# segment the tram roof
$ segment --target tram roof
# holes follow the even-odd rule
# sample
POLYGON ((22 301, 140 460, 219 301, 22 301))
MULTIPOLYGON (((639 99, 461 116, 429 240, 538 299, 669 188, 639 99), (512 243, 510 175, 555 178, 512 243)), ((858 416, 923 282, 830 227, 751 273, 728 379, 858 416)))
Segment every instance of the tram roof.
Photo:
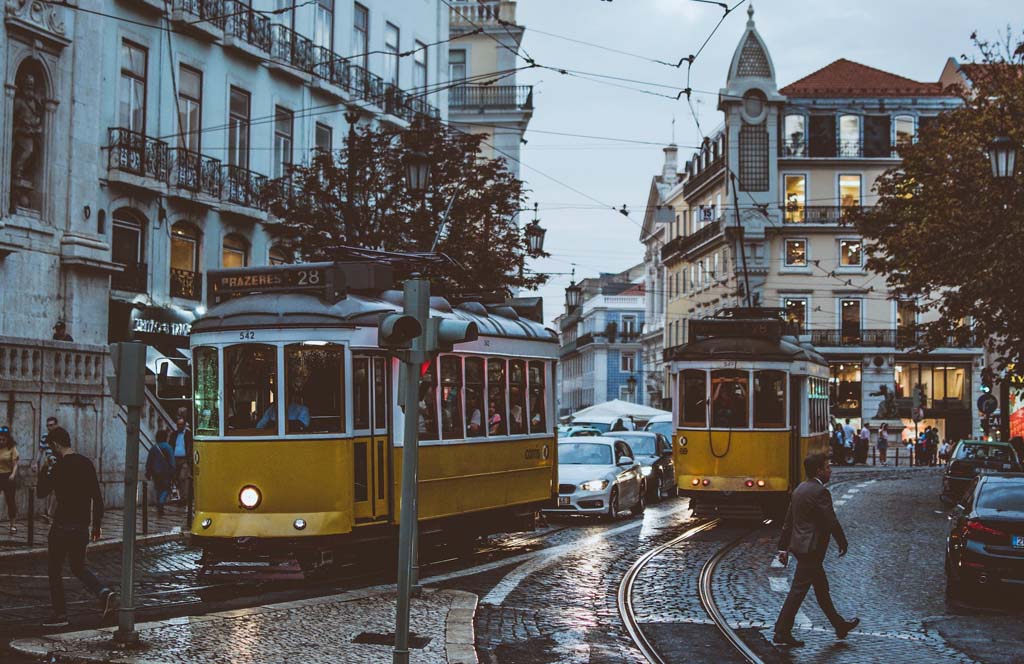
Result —
POLYGON ((682 361, 749 360, 793 362, 808 362, 827 367, 827 360, 809 344, 801 344, 796 337, 786 336, 774 338, 726 336, 699 339, 680 347, 665 350, 665 359, 669 361, 682 361))
MULTIPOLYGON (((335 302, 329 302, 315 295, 300 293, 268 293, 233 298, 215 305, 192 325, 192 333, 205 333, 239 329, 315 327, 376 327, 381 314, 402 311, 402 293, 398 291, 386 291, 375 295, 349 292, 347 296, 335 302)), ((480 336, 534 340, 557 343, 557 334, 541 324, 518 315, 513 307, 506 305, 486 305, 476 302, 463 303, 453 308, 444 298, 432 297, 430 315, 434 316, 476 322, 480 336)))

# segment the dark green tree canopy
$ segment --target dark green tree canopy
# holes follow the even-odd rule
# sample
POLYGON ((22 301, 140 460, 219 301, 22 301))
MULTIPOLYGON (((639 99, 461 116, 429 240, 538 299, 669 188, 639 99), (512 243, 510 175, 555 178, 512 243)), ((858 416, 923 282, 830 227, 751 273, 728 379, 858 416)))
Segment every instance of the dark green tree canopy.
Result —
POLYGON ((917 143, 899 148, 903 164, 884 173, 875 185, 879 202, 853 217, 857 228, 866 239, 869 253, 868 268, 885 275, 895 298, 914 300, 920 312, 933 312, 939 319, 921 325, 920 347, 927 350, 969 340, 972 333, 1005 359, 1024 358, 1024 279, 1020 276, 1024 251, 1024 179, 1021 175, 1005 182, 993 178, 987 149, 996 136, 1008 136, 1019 146, 1024 146, 1024 82, 1021 45, 1001 47, 975 40, 980 55, 969 69, 973 86, 959 89, 963 105, 941 115, 938 121, 920 131, 917 143))
POLYGON ((544 283, 546 276, 525 271, 528 245, 515 217, 524 205, 524 186, 500 160, 483 157, 480 148, 485 136, 460 132, 433 121, 424 121, 406 130, 390 126, 362 127, 350 133, 345 148, 333 153, 317 152, 308 164, 291 166, 289 177, 276 182, 268 190, 269 207, 277 219, 268 223, 268 231, 284 249, 296 252, 305 261, 331 261, 344 257, 347 247, 409 253, 429 251, 447 211, 447 228, 436 250, 459 264, 430 270, 436 293, 451 295, 500 292, 514 287, 532 289, 544 283), (413 150, 427 154, 430 160, 431 183, 426 195, 411 192, 406 187, 404 157, 413 150))

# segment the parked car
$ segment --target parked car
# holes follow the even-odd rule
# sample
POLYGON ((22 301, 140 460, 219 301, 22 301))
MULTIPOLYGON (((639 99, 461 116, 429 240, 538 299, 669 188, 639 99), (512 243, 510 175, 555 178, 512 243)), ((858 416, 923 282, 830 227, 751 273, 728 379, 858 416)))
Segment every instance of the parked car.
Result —
POLYGON ((649 420, 645 426, 644 431, 652 431, 664 435, 670 442, 673 437, 672 416, 670 412, 663 415, 656 415, 649 420))
POLYGON ((941 500, 948 505, 957 503, 972 480, 980 473, 993 472, 1020 472, 1022 468, 1015 451, 1008 442, 965 440, 959 442, 954 449, 944 472, 941 500))
POLYGON ((575 419, 572 423, 573 426, 583 426, 595 428, 603 433, 611 431, 631 431, 635 429, 634 423, 629 417, 615 416, 592 416, 584 419, 575 419))
POLYGON ((947 542, 946 565, 947 597, 954 600, 972 591, 1004 584, 1024 585, 1024 473, 993 473, 978 476, 968 488, 961 501, 950 514, 951 526, 947 542))
POLYGON ((590 438, 561 439, 558 445, 559 477, 559 494, 556 507, 545 511, 557 514, 585 514, 602 515, 610 519, 615 519, 622 508, 629 508, 635 516, 641 514, 645 508, 645 490, 641 467, 634 459, 632 451, 624 441, 602 436, 590 438))
POLYGON ((564 438, 586 436, 598 436, 602 435, 602 431, 589 426, 568 426, 558 432, 558 438, 564 438))
POLYGON ((675 495, 676 484, 671 442, 665 435, 651 431, 642 432, 611 432, 602 435, 627 442, 634 455, 634 459, 641 465, 641 472, 646 484, 648 502, 658 502, 663 497, 675 495))

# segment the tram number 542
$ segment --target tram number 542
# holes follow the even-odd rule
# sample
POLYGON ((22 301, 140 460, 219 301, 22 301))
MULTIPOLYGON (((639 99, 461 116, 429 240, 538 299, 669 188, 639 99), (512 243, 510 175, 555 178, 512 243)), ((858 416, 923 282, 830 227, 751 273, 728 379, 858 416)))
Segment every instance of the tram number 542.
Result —
POLYGON ((256 337, 254 330, 243 330, 239 332, 239 339, 243 341, 250 340, 254 340, 256 337))

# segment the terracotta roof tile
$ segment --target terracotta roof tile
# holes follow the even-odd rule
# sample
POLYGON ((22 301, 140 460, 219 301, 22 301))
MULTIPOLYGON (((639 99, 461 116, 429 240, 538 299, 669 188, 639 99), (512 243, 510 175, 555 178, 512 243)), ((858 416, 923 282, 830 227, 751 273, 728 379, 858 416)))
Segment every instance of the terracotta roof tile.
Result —
POLYGON ((939 82, 920 82, 845 59, 840 59, 782 88, 780 92, 785 95, 793 97, 868 97, 891 96, 947 96, 939 82))

